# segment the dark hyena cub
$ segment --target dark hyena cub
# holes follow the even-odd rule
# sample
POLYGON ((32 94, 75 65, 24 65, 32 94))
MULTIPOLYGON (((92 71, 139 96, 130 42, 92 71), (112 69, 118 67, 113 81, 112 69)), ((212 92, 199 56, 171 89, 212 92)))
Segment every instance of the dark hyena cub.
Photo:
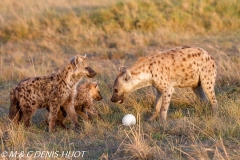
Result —
POLYGON ((79 125, 73 103, 73 99, 75 96, 76 85, 82 77, 87 77, 91 78, 95 76, 96 72, 90 67, 87 61, 85 56, 78 55, 73 58, 61 69, 59 71, 48 76, 29 78, 22 81, 17 85, 13 89, 10 94, 10 103, 9 118, 14 122, 18 124, 19 121, 23 122, 26 127, 30 126, 31 117, 33 116, 37 108, 42 108, 49 107, 49 115, 48 119, 49 123, 49 130, 50 132, 54 131, 55 124, 60 106, 64 106, 64 108, 69 116, 71 120, 75 125, 76 129, 79 125))
MULTIPOLYGON (((99 113, 94 106, 93 101, 94 100, 98 101, 102 100, 102 96, 98 85, 96 82, 92 82, 90 83, 85 83, 78 86, 76 90, 76 94, 74 100, 74 104, 76 113, 80 115, 83 119, 88 120, 89 120, 93 117, 91 116, 98 116, 100 119, 101 117, 99 113)), ((66 128, 63 123, 64 120, 67 116, 67 114, 63 107, 62 106, 58 114, 57 122, 56 122, 58 126, 61 126, 62 128, 66 128)))

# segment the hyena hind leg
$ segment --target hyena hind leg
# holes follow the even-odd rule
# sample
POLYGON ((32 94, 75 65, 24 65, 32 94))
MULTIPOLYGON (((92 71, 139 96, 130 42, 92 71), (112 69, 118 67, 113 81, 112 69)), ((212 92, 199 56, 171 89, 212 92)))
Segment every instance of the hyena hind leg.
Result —
POLYGON ((9 115, 9 119, 14 123, 12 124, 18 125, 21 118, 21 114, 22 114, 20 109, 19 107, 18 100, 15 96, 14 88, 10 93, 10 102, 9 115))
POLYGON ((34 113, 34 110, 25 110, 23 111, 22 112, 22 113, 20 121, 23 122, 25 127, 30 127, 31 123, 31 119, 34 113))
POLYGON ((210 78, 208 79, 203 79, 201 82, 202 87, 206 95, 212 106, 212 110, 213 114, 216 114, 218 106, 216 97, 214 88, 215 80, 214 78, 210 79, 210 78))

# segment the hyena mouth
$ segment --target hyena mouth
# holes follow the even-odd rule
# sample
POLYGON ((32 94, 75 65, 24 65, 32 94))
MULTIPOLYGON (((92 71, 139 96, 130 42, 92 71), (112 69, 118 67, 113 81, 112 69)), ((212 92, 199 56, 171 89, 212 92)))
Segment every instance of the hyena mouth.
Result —
POLYGON ((118 103, 122 104, 123 102, 123 100, 119 100, 118 103))
POLYGON ((118 103, 122 104, 124 100, 124 95, 123 93, 120 97, 120 101, 119 99, 118 103))
POLYGON ((101 97, 98 97, 98 101, 102 100, 103 99, 102 95, 101 97))
POLYGON ((119 104, 123 103, 124 99, 124 94, 120 95, 122 96, 113 95, 111 99, 111 101, 117 103, 121 103, 119 104))
POLYGON ((103 97, 102 96, 99 96, 92 98, 97 101, 99 101, 103 99, 103 97))

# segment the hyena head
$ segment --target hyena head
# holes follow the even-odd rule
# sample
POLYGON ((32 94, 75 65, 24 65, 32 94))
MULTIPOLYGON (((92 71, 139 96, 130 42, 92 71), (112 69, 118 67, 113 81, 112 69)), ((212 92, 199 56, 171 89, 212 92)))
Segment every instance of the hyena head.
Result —
POLYGON ((119 69, 120 73, 119 74, 115 80, 113 87, 113 93, 111 99, 112 102, 116 102, 123 103, 124 99, 124 94, 130 92, 133 86, 132 85, 132 79, 131 72, 127 69, 125 68, 127 67, 120 67, 119 69))
POLYGON ((103 99, 102 95, 101 95, 99 87, 97 83, 98 82, 92 82, 91 84, 90 82, 89 88, 90 86, 89 90, 90 89, 89 91, 91 95, 94 100, 99 101, 103 99))
POLYGON ((97 74, 89 65, 86 59, 86 56, 87 55, 83 56, 78 55, 74 57, 71 60, 71 64, 73 65, 74 71, 74 77, 79 78, 83 77, 81 76, 92 78, 97 74))

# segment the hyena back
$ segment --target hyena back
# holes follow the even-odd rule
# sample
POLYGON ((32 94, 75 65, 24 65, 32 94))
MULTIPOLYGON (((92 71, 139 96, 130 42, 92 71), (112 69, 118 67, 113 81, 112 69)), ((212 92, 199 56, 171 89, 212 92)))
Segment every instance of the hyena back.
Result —
POLYGON ((73 104, 73 98, 75 93, 75 89, 77 84, 82 77, 95 77, 96 73, 89 65, 85 57, 78 55, 70 60, 70 62, 57 72, 52 74, 48 76, 36 77, 27 79, 22 81, 14 87, 10 94, 10 102, 9 117, 14 123, 23 122, 26 127, 30 126, 31 117, 33 116, 37 108, 42 108, 49 107, 50 111, 49 116, 49 130, 50 132, 54 131, 54 128, 60 106, 64 106, 64 108, 71 119, 72 123, 74 123, 76 128, 80 127, 79 126, 76 113, 73 104))
POLYGON ((118 102, 122 103, 124 99, 124 94, 129 93, 137 89, 148 86, 152 85, 157 89, 157 94, 155 104, 155 112, 149 120, 155 119, 159 115, 159 111, 162 119, 166 120, 168 108, 169 108, 170 100, 174 91, 174 87, 191 87, 196 95, 200 97, 204 101, 208 99, 212 106, 213 113, 215 113, 217 108, 217 100, 216 100, 214 88, 216 76, 216 65, 214 59, 204 50, 200 48, 194 47, 177 47, 172 49, 164 51, 158 51, 155 53, 141 59, 132 66, 131 68, 127 69, 124 67, 120 67, 120 72, 115 81, 113 87, 113 92, 111 100, 113 102, 118 102))

